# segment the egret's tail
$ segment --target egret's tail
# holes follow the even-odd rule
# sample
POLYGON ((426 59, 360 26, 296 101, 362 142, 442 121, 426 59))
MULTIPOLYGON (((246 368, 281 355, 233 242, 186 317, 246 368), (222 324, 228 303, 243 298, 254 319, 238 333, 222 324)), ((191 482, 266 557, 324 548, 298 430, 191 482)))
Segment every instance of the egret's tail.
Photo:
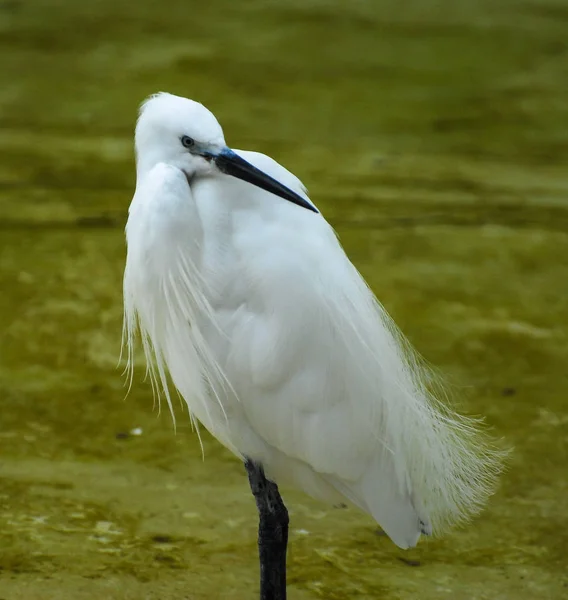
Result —
POLYGON ((432 535, 432 526, 427 515, 408 489, 402 489, 392 483, 396 481, 394 465, 392 459, 385 454, 376 456, 370 469, 358 482, 348 484, 336 480, 331 482, 336 489, 352 503, 371 515, 395 544, 403 549, 414 547, 417 543, 421 534, 432 535))
POLYGON ((405 549, 416 545, 421 535, 441 534, 450 527, 470 518, 480 510, 493 490, 506 453, 492 448, 473 421, 449 412, 446 407, 435 407, 431 398, 427 406, 431 414, 412 411, 408 412, 399 407, 399 424, 391 430, 390 447, 381 446, 359 480, 352 482, 329 480, 333 487, 354 504, 372 516, 397 546, 405 549), (402 436, 405 426, 408 433, 402 436))
POLYGON ((328 300, 341 327, 340 332, 344 346, 361 366, 361 383, 353 397, 358 406, 373 406, 367 421, 376 439, 373 453, 357 480, 343 481, 341 493, 373 516, 398 546, 407 547, 415 545, 421 533, 437 534, 477 513, 494 490, 507 453, 496 448, 483 431, 478 420, 459 415, 447 403, 444 389, 403 336, 357 272, 346 260, 346 272, 343 294, 328 300))

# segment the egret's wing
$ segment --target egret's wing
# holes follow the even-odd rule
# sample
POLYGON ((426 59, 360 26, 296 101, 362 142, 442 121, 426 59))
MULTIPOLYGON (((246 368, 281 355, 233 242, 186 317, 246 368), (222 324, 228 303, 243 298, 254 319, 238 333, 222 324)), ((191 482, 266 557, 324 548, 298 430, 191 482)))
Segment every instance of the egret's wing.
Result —
MULTIPOLYGON (((430 521, 439 526, 460 519, 478 508, 491 489, 498 460, 478 438, 472 423, 443 408, 427 391, 427 377, 413 353, 342 250, 331 228, 321 216, 283 202, 271 202, 264 221, 259 221, 259 212, 268 200, 264 191, 250 191, 250 196, 259 195, 253 213, 235 217, 235 245, 241 259, 238 274, 244 292, 241 318, 233 328, 231 353, 227 360, 227 371, 254 431, 279 451, 311 466, 315 471, 324 474, 371 512, 400 546, 413 545, 421 531, 430 532, 430 521)), ((287 185, 299 185, 293 176, 271 160, 246 153, 244 157, 287 185)))

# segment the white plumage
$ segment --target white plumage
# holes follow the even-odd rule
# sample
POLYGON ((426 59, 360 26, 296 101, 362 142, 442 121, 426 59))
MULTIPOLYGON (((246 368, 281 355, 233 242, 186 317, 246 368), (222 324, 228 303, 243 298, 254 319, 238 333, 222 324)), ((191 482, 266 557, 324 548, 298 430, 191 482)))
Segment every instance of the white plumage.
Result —
MULTIPOLYGON (((131 368, 137 326, 155 385, 163 389, 172 409, 167 383, 167 371, 195 418, 232 452, 262 464, 269 478, 297 486, 314 497, 334 504, 347 500, 373 516, 398 547, 414 547, 422 533, 437 532, 477 511, 492 491, 502 456, 489 447, 473 422, 451 412, 428 391, 431 379, 345 254, 324 217, 251 184, 220 172, 212 159, 226 148, 222 130, 213 115, 199 103, 167 94, 157 94, 144 103, 136 129, 137 183, 126 230, 128 250, 124 279, 125 339, 131 368), (189 136, 198 150, 189 151, 180 143, 181 136, 189 136)), ((237 154, 309 202, 305 188, 296 177, 266 155, 238 150, 237 154)))

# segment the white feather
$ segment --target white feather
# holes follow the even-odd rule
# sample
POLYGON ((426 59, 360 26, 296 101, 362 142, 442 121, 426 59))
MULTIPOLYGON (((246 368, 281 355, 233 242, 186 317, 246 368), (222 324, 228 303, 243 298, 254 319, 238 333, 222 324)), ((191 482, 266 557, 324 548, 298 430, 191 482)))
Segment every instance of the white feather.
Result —
MULTIPOLYGON (((314 497, 334 503, 347 500, 371 514, 400 548, 415 545, 421 533, 439 532, 478 511, 493 489, 503 456, 491 447, 474 421, 461 417, 433 396, 430 373, 426 370, 346 256, 333 231, 322 216, 296 206, 258 188, 220 173, 188 180, 178 167, 159 162, 140 170, 126 230, 128 251, 124 280, 124 337, 131 369, 137 324, 155 389, 161 388, 174 415, 167 384, 167 372, 187 404, 191 414, 233 453, 262 462, 269 477, 296 485, 314 497)), ((245 159, 307 199, 306 191, 298 179, 271 159, 258 153, 238 152, 245 159)))

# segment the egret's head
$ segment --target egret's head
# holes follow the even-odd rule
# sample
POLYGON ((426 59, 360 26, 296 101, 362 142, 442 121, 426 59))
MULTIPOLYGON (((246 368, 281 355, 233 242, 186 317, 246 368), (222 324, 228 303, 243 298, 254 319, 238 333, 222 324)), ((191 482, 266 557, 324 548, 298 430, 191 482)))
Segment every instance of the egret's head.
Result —
POLYGON ((293 191, 247 162, 226 146, 222 129, 214 115, 201 104, 189 99, 166 93, 160 93, 152 96, 143 103, 136 128, 135 141, 138 171, 139 175, 161 162, 170 164, 184 171, 189 181, 198 176, 224 174, 239 178, 317 213, 314 207, 293 191))
POLYGON ((136 129, 135 140, 137 159, 140 168, 150 168, 160 161, 171 164, 186 172, 189 178, 200 173, 205 173, 211 170, 211 156, 219 152, 226 147, 222 129, 214 115, 201 104, 189 99, 166 93, 159 93, 148 98, 142 105, 136 129))

